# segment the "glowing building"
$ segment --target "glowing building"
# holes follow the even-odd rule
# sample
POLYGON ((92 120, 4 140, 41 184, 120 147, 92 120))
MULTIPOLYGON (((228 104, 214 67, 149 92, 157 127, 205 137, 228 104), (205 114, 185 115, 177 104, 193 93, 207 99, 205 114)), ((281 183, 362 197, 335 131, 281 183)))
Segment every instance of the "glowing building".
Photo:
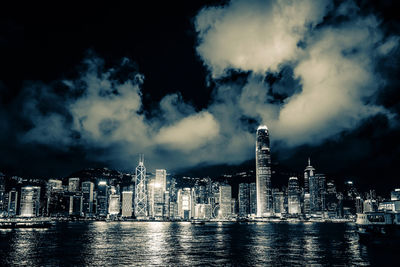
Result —
POLYGON ((135 197, 134 199, 135 203, 134 208, 135 206, 135 214, 136 218, 145 218, 148 216, 147 193, 146 172, 146 169, 144 165, 144 156, 145 155, 141 154, 139 159, 139 163, 137 167, 136 166, 135 185, 135 197))
POLYGON ((269 132, 267 126, 263 125, 258 127, 257 131, 256 150, 256 184, 257 206, 257 217, 266 217, 271 215, 273 207, 272 202, 271 174, 271 164, 270 147, 269 132))
POLYGON ((299 214, 301 213, 300 200, 300 192, 298 178, 296 177, 291 177, 289 178, 288 187, 288 213, 293 215, 294 214, 299 214))
POLYGON ((34 217, 39 216, 40 206, 40 194, 41 188, 38 186, 26 186, 21 188, 20 210, 20 216, 25 217, 34 217))

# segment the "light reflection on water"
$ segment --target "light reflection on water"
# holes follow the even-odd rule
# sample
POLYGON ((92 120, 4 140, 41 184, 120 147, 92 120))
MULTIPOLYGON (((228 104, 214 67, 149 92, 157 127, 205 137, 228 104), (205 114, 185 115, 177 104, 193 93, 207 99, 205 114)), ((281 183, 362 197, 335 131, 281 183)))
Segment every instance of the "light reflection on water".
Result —
POLYGON ((378 250, 380 254, 374 253, 376 249, 359 243, 354 224, 297 223, 208 223, 204 225, 193 225, 189 223, 149 222, 71 222, 57 224, 54 228, 40 230, 32 229, 0 230, 0 265, 43 266, 72 265, 94 266, 117 265, 122 266, 131 265, 138 266, 149 265, 158 266, 173 265, 177 266, 210 265, 313 265, 329 264, 340 265, 369 265, 379 261, 379 257, 395 257, 392 250, 383 256, 387 248, 378 250))

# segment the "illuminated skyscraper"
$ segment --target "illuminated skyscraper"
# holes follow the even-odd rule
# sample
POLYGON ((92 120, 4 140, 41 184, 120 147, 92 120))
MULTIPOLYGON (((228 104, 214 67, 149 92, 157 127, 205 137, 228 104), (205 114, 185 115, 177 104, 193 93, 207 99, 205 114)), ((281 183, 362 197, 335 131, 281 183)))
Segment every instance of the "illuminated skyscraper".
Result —
POLYGON ((136 218, 144 218, 148 216, 147 197, 146 173, 146 169, 144 165, 144 156, 145 155, 141 154, 139 160, 139 164, 136 168, 135 183, 135 214, 136 218))
POLYGON ((310 193, 310 177, 313 176, 314 176, 315 170, 311 165, 310 158, 308 158, 308 165, 305 169, 304 174, 304 187, 305 193, 310 193))
POLYGON ((153 206, 154 212, 153 216, 156 217, 161 217, 165 214, 163 214, 164 206, 164 196, 166 189, 166 170, 164 169, 157 169, 156 171, 156 175, 154 183, 152 184, 153 188, 153 201, 154 199, 153 206))
POLYGON ((271 164, 270 147, 269 132, 267 126, 263 125, 258 127, 257 131, 256 152, 256 179, 257 201, 257 217, 263 217, 270 216, 273 208, 272 201, 271 174, 271 164))
POLYGON ((289 178, 288 187, 288 213, 291 214, 299 214, 301 213, 300 202, 300 192, 299 185, 297 177, 291 177, 289 178))
POLYGON ((132 215, 132 206, 133 192, 131 191, 123 191, 122 194, 122 217, 131 217, 132 215))
POLYGON ((93 214, 93 210, 94 192, 94 183, 90 182, 91 181, 87 181, 82 183, 82 187, 83 205, 83 214, 84 212, 85 216, 89 216, 93 214))
POLYGON ((242 183, 240 184, 239 185, 238 199, 239 205, 239 216, 242 217, 246 217, 249 213, 250 215, 250 185, 247 183, 242 183))
POLYGON ((96 210, 97 215, 103 217, 107 216, 108 206, 108 186, 106 181, 99 181, 97 189, 97 212, 96 210))
POLYGON ((231 216, 232 215, 231 210, 232 210, 231 205, 232 196, 231 195, 232 190, 230 185, 220 185, 219 190, 219 203, 220 207, 219 214, 219 218, 227 218, 231 216))
POLYGON ((21 188, 20 212, 20 216, 25 217, 34 217, 39 216, 40 206, 40 187, 38 186, 26 186, 21 188))
POLYGON ((8 216, 10 216, 12 217, 17 215, 18 197, 18 192, 17 192, 14 187, 9 193, 8 202, 8 216))

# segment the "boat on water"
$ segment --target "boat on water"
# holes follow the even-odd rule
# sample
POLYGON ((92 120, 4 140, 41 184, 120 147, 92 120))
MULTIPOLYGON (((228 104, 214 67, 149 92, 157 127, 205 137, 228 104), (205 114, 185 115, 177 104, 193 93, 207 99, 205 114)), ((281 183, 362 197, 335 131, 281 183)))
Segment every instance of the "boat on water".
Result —
POLYGON ((357 216, 356 223, 357 227, 357 231, 359 235, 361 240, 375 240, 386 239, 399 240, 400 234, 400 213, 389 211, 377 211, 373 212, 358 213, 357 216))
POLYGON ((52 226, 53 225, 53 221, 51 219, 47 218, 8 218, 6 219, 0 219, 0 229, 4 229, 25 228, 48 228, 52 226))

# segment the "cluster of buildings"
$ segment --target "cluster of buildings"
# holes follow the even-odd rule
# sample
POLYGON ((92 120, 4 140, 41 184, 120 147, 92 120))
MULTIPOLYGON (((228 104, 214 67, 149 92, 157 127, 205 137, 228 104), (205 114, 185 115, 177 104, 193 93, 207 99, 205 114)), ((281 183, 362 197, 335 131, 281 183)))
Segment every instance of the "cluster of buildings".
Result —
POLYGON ((175 178, 167 179, 166 169, 157 169, 154 174, 147 174, 143 155, 140 156, 136 172, 127 184, 115 179, 100 178, 83 180, 76 176, 65 181, 54 179, 48 180, 45 185, 27 185, 6 190, 4 176, 0 175, 0 215, 10 217, 18 216, 23 217, 50 216, 55 217, 71 217, 101 219, 127 219, 132 218, 142 220, 188 220, 192 219, 207 220, 231 220, 241 218, 268 218, 272 217, 289 218, 350 218, 356 214, 364 211, 387 210, 400 211, 400 189, 393 190, 390 200, 384 200, 376 196, 374 192, 359 194, 351 180, 345 183, 343 193, 337 191, 334 181, 328 180, 324 174, 317 173, 310 160, 305 168, 303 177, 289 177, 286 186, 280 189, 272 187, 272 177, 269 132, 267 126, 261 126, 257 129, 256 148, 256 166, 255 183, 239 183, 237 197, 232 197, 232 186, 225 182, 217 182, 209 178, 196 179, 193 186, 177 188, 175 178))

